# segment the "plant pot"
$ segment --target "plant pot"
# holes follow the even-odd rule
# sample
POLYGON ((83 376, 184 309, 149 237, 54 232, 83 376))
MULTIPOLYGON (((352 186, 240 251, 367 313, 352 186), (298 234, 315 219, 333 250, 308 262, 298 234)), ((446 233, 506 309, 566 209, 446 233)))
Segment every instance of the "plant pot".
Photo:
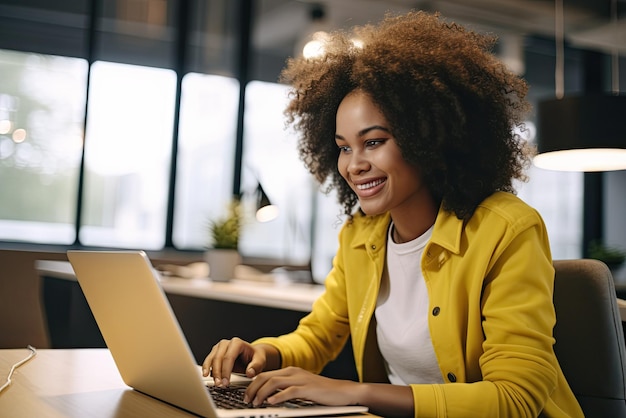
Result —
POLYGON ((209 278, 214 281, 218 281, 223 282, 231 280, 234 276, 235 267, 241 263, 241 257, 237 250, 231 249, 208 249, 204 254, 204 258, 209 266, 209 278))

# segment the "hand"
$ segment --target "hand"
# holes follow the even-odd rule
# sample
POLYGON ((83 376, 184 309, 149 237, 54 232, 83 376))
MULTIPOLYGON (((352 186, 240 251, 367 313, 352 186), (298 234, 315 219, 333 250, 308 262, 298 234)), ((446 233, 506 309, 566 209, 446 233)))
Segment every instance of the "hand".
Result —
POLYGON ((353 381, 333 379, 317 375, 296 367, 289 367, 284 369, 260 373, 256 378, 247 388, 244 400, 251 403, 255 406, 259 406, 265 401, 271 404, 275 404, 298 398, 310 400, 320 404, 336 406, 354 404, 358 404, 357 391, 359 384, 353 381))
POLYGON ((265 369, 267 361, 266 350, 263 346, 253 346, 247 342, 235 337, 231 340, 222 340, 214 346, 204 361, 202 367, 203 376, 212 376, 216 386, 228 386, 231 373, 244 373, 251 378, 257 375, 265 369))

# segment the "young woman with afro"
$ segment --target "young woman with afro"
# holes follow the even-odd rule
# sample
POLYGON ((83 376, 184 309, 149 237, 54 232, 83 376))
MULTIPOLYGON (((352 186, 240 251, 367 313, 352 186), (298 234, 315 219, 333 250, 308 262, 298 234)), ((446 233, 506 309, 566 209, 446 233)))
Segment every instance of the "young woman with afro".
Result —
POLYGON ((388 15, 379 24, 356 27, 352 33, 334 32, 322 57, 289 59, 281 78, 293 87, 286 115, 300 134, 299 150, 303 161, 319 182, 335 189, 348 218, 339 235, 339 247, 322 295, 294 332, 249 343, 237 338, 221 341, 212 348, 203 365, 204 375, 212 375, 218 385, 228 386, 231 372, 242 372, 255 379, 246 392, 247 400, 255 405, 304 398, 328 405, 362 404, 381 416, 449 417, 582 417, 582 412, 562 372, 554 352, 553 267, 546 228, 539 213, 515 196, 513 181, 524 180, 533 150, 515 133, 528 109, 526 83, 506 68, 490 51, 496 40, 422 11, 398 16, 388 15), (359 382, 326 378, 316 374, 340 353, 350 336, 359 382))

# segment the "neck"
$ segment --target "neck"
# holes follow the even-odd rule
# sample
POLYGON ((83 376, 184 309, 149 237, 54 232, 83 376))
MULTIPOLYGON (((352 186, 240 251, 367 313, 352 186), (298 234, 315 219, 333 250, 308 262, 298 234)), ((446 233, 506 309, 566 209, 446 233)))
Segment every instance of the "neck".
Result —
POLYGON ((433 199, 426 199, 419 205, 415 205, 409 210, 392 212, 391 215, 394 225, 392 236, 395 243, 405 243, 417 238, 426 232, 434 223, 436 219, 438 211, 438 207, 433 199))

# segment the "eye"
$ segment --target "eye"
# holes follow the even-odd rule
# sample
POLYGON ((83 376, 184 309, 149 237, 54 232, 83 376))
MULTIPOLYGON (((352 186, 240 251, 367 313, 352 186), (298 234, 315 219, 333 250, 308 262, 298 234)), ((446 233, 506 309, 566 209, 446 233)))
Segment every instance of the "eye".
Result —
POLYGON ((384 143, 386 141, 383 139, 373 139, 365 141, 365 146, 368 148, 374 148, 384 143))
POLYGON ((338 146, 340 153, 347 153, 351 151, 351 148, 348 146, 338 146))

